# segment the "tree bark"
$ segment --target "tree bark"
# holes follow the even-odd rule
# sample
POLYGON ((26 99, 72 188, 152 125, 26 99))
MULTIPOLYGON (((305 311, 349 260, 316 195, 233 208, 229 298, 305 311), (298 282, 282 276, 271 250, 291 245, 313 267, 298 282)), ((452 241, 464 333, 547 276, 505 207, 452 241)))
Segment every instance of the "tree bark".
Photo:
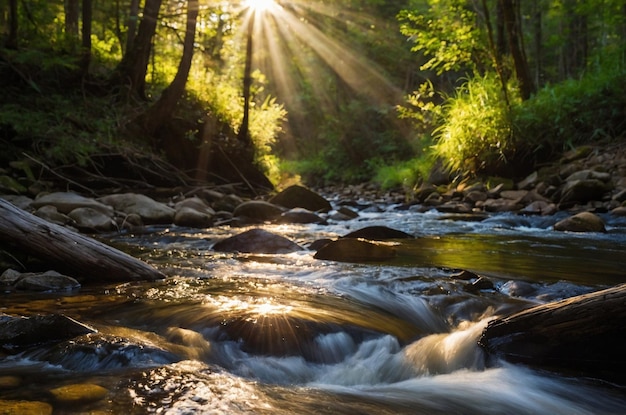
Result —
POLYGON ((5 47, 9 49, 18 49, 18 0, 9 0, 9 32, 7 37, 5 41, 5 47))
POLYGON ((139 10, 139 0, 131 0, 130 7, 130 11, 128 21, 126 46, 125 50, 127 51, 131 50, 136 35, 138 18, 139 10))
POLYGON ((162 93, 159 99, 148 111, 145 117, 144 127, 147 133, 151 136, 166 122, 170 119, 177 104, 184 92, 192 63, 194 52, 194 48, 197 18, 198 14, 198 0, 189 0, 187 6, 187 19, 185 36, 183 50, 183 54, 176 74, 172 82, 162 93))
POLYGON ((78 26, 80 10, 79 7, 79 0, 65 0, 64 4, 65 12, 65 34, 74 39, 78 39, 78 26))
POLYGON ((15 246, 22 251, 47 262, 54 266, 60 271, 80 280, 89 280, 95 282, 120 282, 162 279, 166 277, 159 271, 147 264, 121 251, 58 225, 50 223, 16 207, 7 201, 0 199, 0 242, 15 246))
POLYGON ((523 48, 522 43, 522 33, 518 17, 519 11, 519 7, 516 0, 500 0, 505 25, 508 38, 509 50, 513 59, 516 75, 519 85, 521 98, 525 100, 529 98, 534 91, 534 87, 523 48))
POLYGON ((92 0, 82 0, 82 29, 81 33, 82 37, 82 44, 81 42, 82 49, 81 53, 82 57, 82 61, 81 63, 83 75, 84 77, 88 74, 91 57, 92 43, 91 39, 92 29, 92 0))
POLYGON ((117 74, 120 78, 121 83, 129 85, 129 94, 142 99, 146 99, 145 90, 145 80, 152 48, 151 43, 156 30, 159 11, 161 6, 162 0, 146 0, 143 13, 143 17, 139 25, 138 31, 131 48, 127 49, 125 54, 117 69, 117 74))
POLYGON ((478 342, 489 354, 514 362, 570 375, 592 377, 626 385, 626 337, 626 283, 615 287, 531 308, 504 318, 499 318, 490 322, 478 342))

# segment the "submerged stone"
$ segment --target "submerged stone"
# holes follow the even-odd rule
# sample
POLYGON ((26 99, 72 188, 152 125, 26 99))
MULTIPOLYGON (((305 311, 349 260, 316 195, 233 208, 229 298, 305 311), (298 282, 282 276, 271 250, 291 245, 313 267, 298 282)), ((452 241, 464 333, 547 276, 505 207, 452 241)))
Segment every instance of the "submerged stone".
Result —
POLYGON ((107 396, 108 390, 101 386, 94 384, 73 384, 55 388, 50 391, 56 401, 63 404, 73 404, 93 402, 100 400, 107 396))

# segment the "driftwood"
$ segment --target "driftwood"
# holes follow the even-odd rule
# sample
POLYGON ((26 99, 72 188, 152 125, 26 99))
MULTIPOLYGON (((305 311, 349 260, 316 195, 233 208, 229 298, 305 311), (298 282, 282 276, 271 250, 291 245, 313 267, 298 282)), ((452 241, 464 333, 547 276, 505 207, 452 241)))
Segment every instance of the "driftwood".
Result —
POLYGON ((119 282, 162 279, 166 277, 159 271, 147 264, 121 251, 83 235, 58 225, 50 223, 19 208, 0 198, 0 243, 11 244, 26 253, 51 264, 59 271, 63 272, 80 280, 88 280, 98 282, 119 282))
POLYGON ((503 358, 508 361, 574 376, 582 376, 600 379, 626 386, 626 283, 615 287, 531 308, 506 317, 492 320, 485 329, 478 343, 490 354, 503 358))

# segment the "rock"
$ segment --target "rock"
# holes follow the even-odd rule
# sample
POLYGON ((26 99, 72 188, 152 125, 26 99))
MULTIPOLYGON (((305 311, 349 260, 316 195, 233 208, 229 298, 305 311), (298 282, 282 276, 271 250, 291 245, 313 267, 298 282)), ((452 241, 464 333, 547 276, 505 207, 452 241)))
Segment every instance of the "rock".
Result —
POLYGON ((285 209, 272 203, 256 200, 241 203, 240 205, 236 207, 233 213, 234 217, 243 217, 262 222, 267 221, 272 221, 278 218, 285 210, 285 209))
POLYGON ((111 217, 113 214, 113 209, 109 206, 107 204, 101 203, 93 199, 84 197, 75 193, 69 192, 55 192, 36 198, 31 204, 35 209, 48 205, 55 206, 59 212, 66 214, 78 208, 91 208, 111 217))
POLYGON ((220 211, 233 212, 237 206, 241 205, 244 201, 239 196, 232 194, 228 194, 213 203, 213 207, 216 211, 220 211))
POLYGON ((52 389, 50 392, 56 401, 64 405, 79 404, 98 401, 104 398, 108 395, 108 390, 101 386, 94 384, 84 383, 86 384, 77 384, 67 385, 52 389))
POLYGON ((174 217, 174 224, 178 226, 188 227, 195 228, 205 228, 210 227, 213 223, 213 215, 203 212, 197 210, 191 207, 185 206, 178 208, 174 217))
POLYGON ((341 206, 338 210, 337 208, 337 213, 341 214, 350 219, 355 219, 359 217, 359 214, 353 210, 348 207, 344 206, 341 206))
POLYGON ((510 212, 519 210, 523 207, 517 200, 507 199, 502 198, 500 199, 488 199, 480 205, 485 211, 490 212, 510 212))
POLYGON ((0 195, 0 197, 8 201, 19 208, 23 210, 28 210, 31 206, 33 199, 30 198, 26 196, 20 195, 0 195))
POLYGON ((101 212, 102 211, 87 207, 83 207, 72 210, 68 215, 73 221, 75 227, 84 232, 107 232, 116 229, 116 224, 110 216, 101 212))
POLYGON ((175 213, 174 209, 162 203, 156 201, 144 195, 129 193, 123 194, 116 194, 103 197, 99 199, 100 202, 113 207, 113 208, 126 214, 135 214, 139 215, 145 224, 169 224, 173 223, 175 213))
POLYGON ((331 204, 322 196, 302 186, 294 185, 287 188, 270 199, 269 202, 290 209, 298 207, 307 209, 313 212, 329 212, 332 208, 331 204))
POLYGON ((298 224, 316 223, 317 224, 327 224, 326 220, 313 212, 303 208, 295 208, 283 213, 282 213, 276 222, 283 224, 289 223, 298 224))
POLYGON ((175 204, 175 209, 178 211, 184 208, 192 209, 205 214, 211 216, 215 215, 215 210, 209 206, 206 202, 198 197, 194 196, 195 197, 187 198, 175 204))
POLYGON ((610 181, 611 177, 610 173, 596 171, 592 170, 581 170, 571 174, 564 180, 567 182, 574 181, 595 179, 604 182, 610 181))
POLYGON ((255 253, 260 254, 280 254, 289 253, 302 250, 300 246, 286 238, 261 229, 253 229, 225 239, 216 243, 213 247, 214 251, 225 252, 255 253))
POLYGON ((580 146, 569 151, 564 154, 561 160, 566 163, 581 159, 586 157, 592 153, 593 147, 586 145, 580 146))
POLYGON ((536 171, 529 175, 524 179, 517 184, 517 188, 521 190, 529 190, 534 187, 535 187, 539 179, 539 173, 536 171))
POLYGON ((554 226, 554 230, 558 231, 581 232, 606 232, 605 224, 600 217, 590 212, 582 212, 558 222, 554 226))
POLYGON ((44 344, 53 343, 74 338, 82 335, 97 332, 92 328, 87 326, 75 320, 63 315, 51 314, 53 315, 38 315, 30 317, 14 317, 5 315, 1 315, 0 324, 0 349, 6 352, 18 352, 27 348, 44 344))
POLYGON ((586 180, 575 180, 566 182, 561 191, 560 204, 568 205, 574 203, 585 203, 594 200, 601 200, 608 190, 607 186, 601 181, 594 179, 590 179, 586 180))
POLYGON ((328 260, 344 262, 370 262, 385 261, 394 258, 397 254, 396 249, 393 244, 386 243, 354 238, 343 238, 329 242, 324 245, 314 256, 315 259, 328 260))
POLYGON ((414 238, 414 236, 402 231, 401 231, 383 226, 370 226, 348 233, 341 238, 361 238, 365 239, 374 240, 403 239, 414 238))
MULTIPOLYGON (((21 274, 15 278, 12 284, 13 288, 20 290, 35 291, 65 291, 78 289, 81 285, 76 279, 59 273, 55 271, 47 271, 43 273, 25 273, 21 274)), ((12 270, 7 270, 0 278, 1 280, 8 271, 14 271, 12 270)), ((13 278, 14 274, 10 276, 13 278)))
POLYGON ((53 411, 53 407, 49 403, 34 401, 12 400, 0 400, 0 414, 37 415, 51 415, 53 411))
POLYGON ((531 203, 522 209, 521 213, 533 215, 551 215, 556 213, 557 209, 556 204, 543 201, 536 201, 531 203))
POLYGON ((474 190, 467 193, 464 198, 463 201, 468 202, 473 204, 479 201, 483 201, 487 200, 488 197, 486 192, 477 190, 474 190))
POLYGON ((523 199, 528 195, 529 191, 525 190, 505 190, 500 193, 500 197, 506 199, 517 201, 521 201, 523 199))
POLYGON ((626 206, 619 206, 612 210, 611 209, 611 214, 616 216, 625 217, 626 217, 626 206))
POLYGON ((49 205, 41 207, 34 212, 34 215, 49 222, 53 223, 58 225, 65 226, 72 223, 72 219, 65 215, 59 212, 55 206, 47 206, 49 205))

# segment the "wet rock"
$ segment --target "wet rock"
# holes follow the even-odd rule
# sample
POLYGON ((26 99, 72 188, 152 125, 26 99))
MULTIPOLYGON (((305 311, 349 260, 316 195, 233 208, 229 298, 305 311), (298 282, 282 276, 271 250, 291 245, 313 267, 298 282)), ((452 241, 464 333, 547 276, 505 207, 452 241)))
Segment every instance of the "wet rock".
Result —
POLYGON ((28 210, 31 206, 33 199, 30 198, 26 196, 20 195, 0 195, 0 197, 8 201, 19 208, 24 210, 28 210))
POLYGON ((320 239, 316 240, 310 244, 308 245, 308 249, 313 251, 317 251, 330 242, 332 242, 332 239, 324 238, 325 239, 320 239))
POLYGON ((236 207, 233 213, 234 217, 242 217, 261 222, 268 221, 272 221, 278 218, 285 210, 285 209, 275 204, 264 201, 256 200, 241 203, 240 205, 236 207))
POLYGON ((78 208, 91 208, 109 216, 113 216, 113 209, 108 205, 92 199, 70 192, 55 192, 36 198, 31 204, 35 209, 48 205, 56 207, 59 212, 66 214, 78 208))
POLYGON ((623 217, 626 217, 626 206, 619 206, 610 211, 612 215, 623 217))
POLYGON ((343 206, 338 209, 337 208, 337 213, 345 216, 349 219, 355 219, 359 217, 359 214, 353 210, 345 206, 343 206))
POLYGON ((84 232, 107 232, 116 229, 116 224, 110 215, 103 213, 99 210, 87 207, 83 207, 72 210, 68 215, 73 221, 75 227, 84 232))
POLYGON ((473 191, 468 192, 465 196, 463 200, 466 202, 468 202, 473 204, 480 201, 484 201, 487 200, 488 196, 486 192, 477 190, 473 190, 473 191))
POLYGON ((585 203, 594 200, 602 200, 603 196, 610 190, 603 182, 595 179, 590 179, 586 180, 577 180, 566 182, 561 191, 560 205, 569 205, 573 203, 585 203))
POLYGON ((0 414, 39 415, 51 415, 53 411, 53 407, 49 403, 35 401, 13 400, 0 400, 0 414))
POLYGON ((34 212, 34 215, 43 219, 49 222, 63 226, 73 223, 72 219, 68 216, 59 212, 55 206, 47 205, 41 207, 34 212))
POLYGON ((203 212, 197 210, 191 207, 184 206, 179 208, 178 208, 174 217, 174 224, 178 226, 197 228, 205 228, 210 227, 213 223, 213 215, 203 212))
POLYGON ((474 281, 464 286, 464 290, 471 293, 476 293, 482 290, 490 290, 494 289, 494 285, 492 281, 485 277, 480 276, 474 281))
POLYGON ((305 224, 309 223, 322 224, 327 224, 326 220, 315 213, 303 208, 295 208, 283 213, 282 213, 278 219, 277 218, 277 223, 285 224, 289 223, 298 224, 305 224))
POLYGON ((234 194, 227 194, 218 200, 214 202, 212 206, 214 210, 219 211, 234 212, 237 206, 241 205, 244 202, 242 198, 234 194))
POLYGON ((502 199, 488 199, 483 203, 476 206, 482 207, 485 211, 490 212, 499 212, 497 213, 506 212, 510 212, 519 210, 524 207, 516 200, 508 199, 500 198, 502 199))
POLYGON ((210 206, 202 199, 198 197, 194 196, 194 197, 187 198, 175 204, 175 210, 179 211, 184 208, 192 209, 198 212, 203 213, 209 216, 215 215, 215 210, 210 206))
POLYGON ((50 390, 50 392, 56 401, 61 404, 66 405, 82 404, 91 402, 95 402, 105 398, 108 394, 108 390, 101 386, 94 384, 84 383, 86 384, 75 384, 63 386, 50 390))
POLYGON ((225 252, 255 253, 260 254, 280 254, 289 253, 302 250, 300 246, 286 238, 261 229, 253 229, 225 239, 216 243, 213 247, 214 251, 225 252))
POLYGON ((369 226, 349 233, 343 236, 343 238, 360 238, 379 241, 391 239, 403 239, 414 238, 414 236, 405 232, 383 226, 369 226))
POLYGON ((536 201, 531 203, 522 209, 521 213, 525 214, 536 215, 551 215, 557 212, 557 208, 555 204, 544 201, 536 201))
POLYGON ((517 184, 517 188, 521 190, 529 190, 537 185, 539 178, 539 173, 536 171, 529 175, 524 179, 517 184))
POLYGON ((58 342, 76 337, 82 335, 95 332, 94 329, 64 315, 38 315, 30 317, 15 317, 2 314, 0 321, 0 349, 6 352, 18 352, 27 348, 39 345, 58 342))
POLYGON ((169 224, 173 223, 175 213, 174 209, 162 203, 156 201, 147 196, 133 193, 126 193, 124 194, 118 194, 110 195, 100 198, 99 201, 107 205, 112 206, 115 210, 120 211, 126 214, 135 214, 139 215, 145 224, 169 224))
POLYGON ((80 284, 75 278, 60 274, 55 271, 49 271, 42 273, 24 273, 19 276, 12 285, 16 289, 30 291, 51 291, 53 292, 74 290, 80 288, 80 284))
POLYGON ((330 202, 317 193, 305 187, 297 185, 294 185, 287 188, 270 199, 269 202, 290 209, 299 207, 307 209, 313 212, 329 212, 332 208, 330 202))
POLYGON ((470 280, 479 278, 479 277, 476 273, 466 270, 462 270, 458 272, 450 275, 450 278, 458 280, 463 280, 468 281, 470 280))
POLYGON ((558 231, 581 232, 606 232, 605 224, 600 217, 590 212, 582 212, 558 222, 554 226, 554 230, 558 231))
POLYGON ((351 238, 343 238, 329 242, 324 245, 314 256, 315 259, 328 260, 344 262, 370 262, 385 261, 393 258, 397 255, 395 246, 392 244, 361 239, 351 238))

